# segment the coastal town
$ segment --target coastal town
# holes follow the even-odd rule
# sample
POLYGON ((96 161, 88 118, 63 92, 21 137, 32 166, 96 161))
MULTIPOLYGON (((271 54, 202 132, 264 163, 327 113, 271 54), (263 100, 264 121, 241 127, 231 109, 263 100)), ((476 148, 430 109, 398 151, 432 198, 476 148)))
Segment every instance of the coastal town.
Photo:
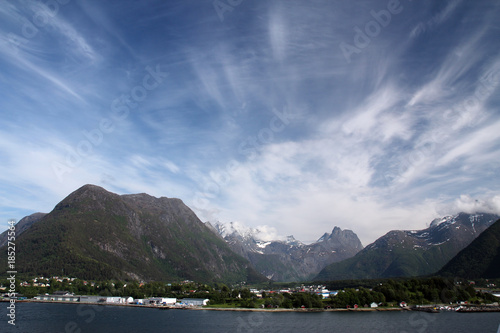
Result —
MULTIPOLYGON (((472 300, 466 296, 446 302, 442 299, 431 302, 424 300, 418 304, 407 293, 407 299, 402 295, 396 295, 397 301, 384 296, 396 292, 399 284, 390 280, 373 288, 348 288, 337 290, 330 290, 323 284, 310 285, 298 284, 294 287, 266 288, 229 287, 225 285, 210 286, 187 280, 177 283, 125 283, 118 281, 113 282, 107 281, 103 282, 80 280, 76 278, 53 276, 49 278, 42 276, 18 282, 20 292, 15 295, 16 302, 47 302, 147 307, 165 309, 199 309, 256 311, 260 310, 279 311, 399 311, 409 310, 431 312, 450 311, 466 312, 475 311, 500 311, 498 300, 500 293, 494 283, 488 283, 485 288, 474 288, 476 282, 468 281, 468 286, 461 286, 461 282, 453 286, 460 295, 464 290, 476 294, 476 299, 472 300), (35 295, 34 291, 46 291, 35 295), (88 290, 88 294, 81 293, 88 290), (477 298, 480 294, 483 298, 477 298)), ((13 297, 5 292, 6 288, 3 283, 0 287, 0 301, 8 301, 13 297)), ((450 294, 448 289, 441 294, 450 294)), ((433 283, 444 282, 436 279, 433 283)))

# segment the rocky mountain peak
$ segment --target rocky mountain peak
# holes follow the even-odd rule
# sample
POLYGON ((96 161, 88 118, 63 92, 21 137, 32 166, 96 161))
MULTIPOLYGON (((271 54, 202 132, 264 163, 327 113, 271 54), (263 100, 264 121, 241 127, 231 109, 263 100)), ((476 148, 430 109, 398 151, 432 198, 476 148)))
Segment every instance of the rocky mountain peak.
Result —
POLYGON ((298 240, 297 241, 293 235, 290 235, 286 237, 285 242, 286 244, 296 246, 301 246, 304 244, 298 240))
POLYGON ((95 209, 104 210, 106 206, 106 202, 110 200, 114 200, 119 197, 119 195, 109 192, 103 188, 95 185, 88 184, 81 187, 75 191, 70 194, 54 207, 55 210, 59 210, 66 209, 72 207, 77 206, 83 209, 95 209))
POLYGON ((469 244, 480 234, 496 221, 500 217, 494 214, 480 213, 471 214, 461 213, 453 216, 447 216, 433 220, 428 228, 420 230, 394 230, 390 231, 367 246, 355 256, 340 263, 335 263, 326 267, 316 278, 320 280, 345 279, 367 279, 404 276, 416 276, 434 273, 461 250, 469 244))
POLYGON ((336 247, 340 247, 344 246, 351 247, 356 249, 361 250, 363 247, 359 239, 356 234, 352 231, 347 229, 343 230, 336 225, 333 229, 331 234, 326 233, 317 240, 316 243, 327 243, 331 246, 336 247))
POLYGON ((91 184, 86 184, 81 187, 69 195, 68 197, 80 197, 89 196, 93 197, 101 195, 116 195, 116 194, 109 192, 105 189, 99 186, 91 184))
POLYGON ((432 229, 444 224, 452 224, 456 222, 456 218, 459 216, 457 215, 453 216, 447 216, 440 218, 434 219, 431 223, 429 227, 431 229, 432 229))
POLYGON ((317 243, 325 241, 330 235, 331 234, 325 233, 315 242, 317 243))
POLYGON ((334 227, 331 234, 325 233, 317 242, 307 245, 301 242, 291 235, 286 237, 278 237, 275 229, 269 227, 249 228, 240 222, 226 223, 212 223, 206 222, 207 227, 225 240, 233 250, 246 258, 263 274, 269 278, 281 281, 295 281, 307 279, 319 271, 328 264, 354 256, 362 247, 361 243, 355 233, 349 230, 343 230, 338 227, 334 227))

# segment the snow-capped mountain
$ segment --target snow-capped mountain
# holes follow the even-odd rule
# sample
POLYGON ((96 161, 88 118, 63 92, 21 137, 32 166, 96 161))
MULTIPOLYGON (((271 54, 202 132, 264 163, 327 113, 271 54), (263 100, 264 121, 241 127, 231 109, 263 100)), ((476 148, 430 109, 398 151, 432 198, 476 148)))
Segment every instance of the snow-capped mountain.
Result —
POLYGON ((482 213, 473 214, 461 213, 453 216, 448 216, 433 220, 428 228, 421 230, 393 230, 367 246, 355 256, 340 263, 335 263, 325 268, 316 279, 320 280, 343 279, 356 279, 422 275, 435 273, 460 251, 468 245, 500 217, 497 215, 482 213))
MULTIPOLYGON (((257 241, 261 241, 286 240, 287 237, 279 236, 275 228, 270 227, 266 226, 260 226, 256 228, 247 227, 247 226, 240 222, 233 222, 225 223, 217 222, 210 225, 217 231, 217 233, 224 238, 227 237, 239 237, 245 239, 253 239, 257 241)), ((287 236, 290 237, 294 236, 287 236)))
POLYGON ((428 249, 434 246, 442 245, 451 241, 456 245, 460 245, 462 248, 466 246, 483 231, 498 219, 498 215, 488 214, 471 214, 462 213, 452 216, 447 216, 433 220, 428 228, 421 230, 397 230, 391 231, 366 247, 365 251, 381 247, 386 247, 390 249, 395 247, 428 249))
POLYGON ((207 226, 225 240, 234 251, 250 260, 256 269, 270 279, 281 281, 295 281, 308 279, 316 274, 327 265, 353 256, 362 249, 362 245, 355 233, 349 230, 342 230, 335 226, 331 234, 325 233, 317 242, 307 245, 297 240, 292 236, 280 237, 274 228, 264 226, 256 228, 250 228, 238 222, 224 224, 219 222, 215 223, 207 222, 207 226))

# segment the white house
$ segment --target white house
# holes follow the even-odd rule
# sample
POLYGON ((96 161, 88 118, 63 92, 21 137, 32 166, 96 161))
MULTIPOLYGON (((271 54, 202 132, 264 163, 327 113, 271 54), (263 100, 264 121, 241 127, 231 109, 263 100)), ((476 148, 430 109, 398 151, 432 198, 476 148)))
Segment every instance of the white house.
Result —
POLYGON ((378 304, 374 302, 373 301, 370 305, 371 308, 377 308, 378 306, 378 304))
POLYGON ((35 299, 40 300, 49 301, 78 302, 80 301, 80 296, 69 293, 63 294, 60 293, 58 294, 55 293, 51 295, 40 295, 35 297, 35 299))
POLYGON ((186 298, 182 299, 178 299, 180 300, 178 301, 181 305, 192 306, 204 306, 208 304, 209 299, 193 298, 186 298))
POLYGON ((176 298, 167 298, 155 297, 153 298, 149 298, 149 302, 150 304, 163 305, 175 305, 177 300, 176 298))
POLYGON ((107 303, 124 304, 126 303, 126 299, 122 297, 116 296, 108 296, 104 298, 106 299, 105 302, 107 303))
POLYGON ((122 304, 133 303, 134 299, 131 297, 122 297, 114 296, 116 297, 108 296, 101 296, 88 295, 84 296, 80 296, 80 302, 83 303, 103 303, 122 304))

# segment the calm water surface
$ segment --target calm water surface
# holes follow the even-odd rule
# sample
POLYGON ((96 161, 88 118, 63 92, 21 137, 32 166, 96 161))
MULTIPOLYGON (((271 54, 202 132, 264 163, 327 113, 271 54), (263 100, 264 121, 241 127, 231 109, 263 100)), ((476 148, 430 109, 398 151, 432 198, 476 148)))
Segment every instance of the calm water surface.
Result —
POLYGON ((64 304, 16 303, 16 326, 7 324, 7 303, 0 303, 2 319, 0 323, 0 332, 41 332, 46 333, 69 332, 199 332, 351 332, 420 332, 488 332, 499 333, 500 313, 462 313, 446 312, 435 314, 416 312, 375 312, 357 313, 351 312, 289 313, 234 312, 216 311, 164 310, 141 308, 64 304))

